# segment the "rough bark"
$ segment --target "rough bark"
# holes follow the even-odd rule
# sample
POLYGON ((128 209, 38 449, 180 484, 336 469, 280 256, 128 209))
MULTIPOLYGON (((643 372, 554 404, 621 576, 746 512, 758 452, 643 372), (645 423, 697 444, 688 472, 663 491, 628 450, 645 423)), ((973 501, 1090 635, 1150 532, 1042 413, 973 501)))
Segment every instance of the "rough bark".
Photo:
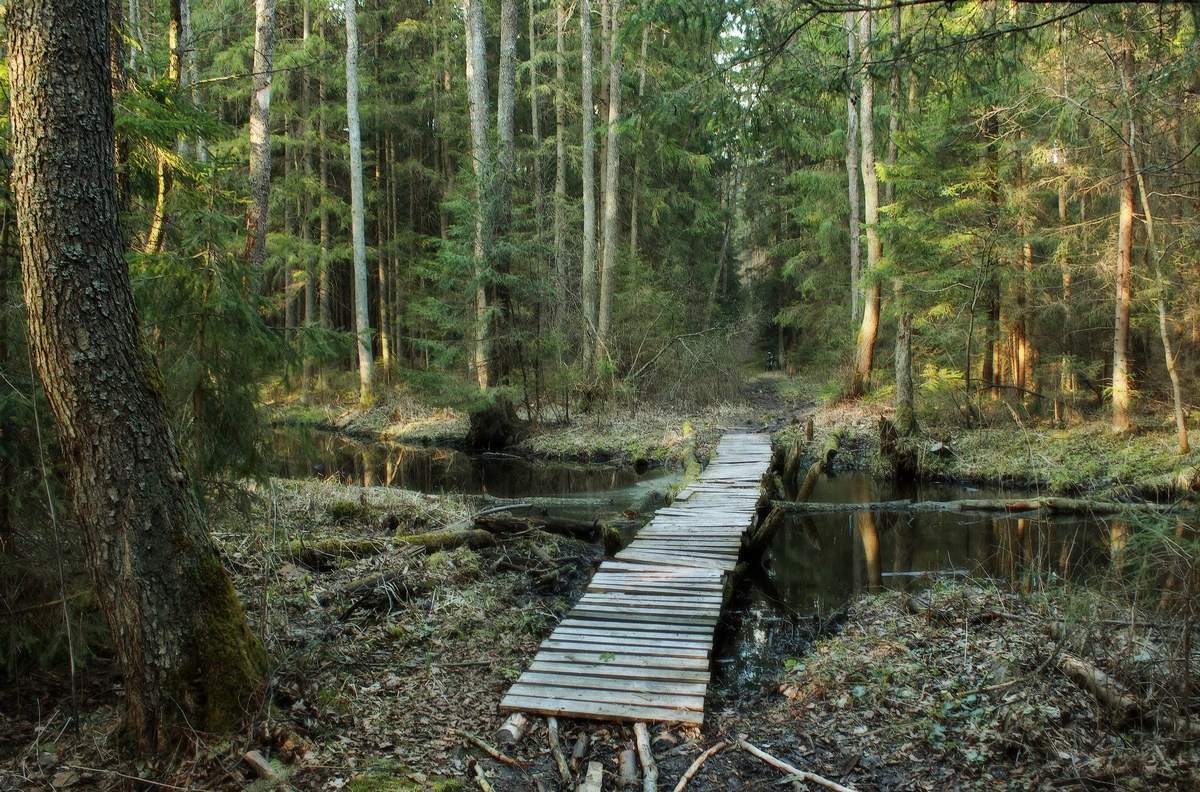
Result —
POLYGON ((857 321, 861 320, 861 293, 860 289, 861 267, 860 206, 859 182, 858 97, 854 76, 858 67, 858 43, 856 31, 856 12, 848 10, 845 14, 845 23, 847 34, 847 125, 845 158, 848 186, 849 220, 849 258, 851 301, 851 320, 857 321))
POLYGON ((266 256, 271 162, 269 116, 272 87, 273 51, 276 22, 276 0, 256 0, 252 90, 249 126, 250 158, 249 165, 251 202, 246 215, 246 256, 252 272, 261 279, 266 256))
MULTIPOLYGON (((904 435, 912 435, 918 430, 915 409, 915 391, 912 370, 912 311, 905 303, 903 278, 897 277, 893 284, 894 298, 898 313, 894 355, 894 377, 895 381, 894 418, 897 431, 904 435)), ((890 112, 889 117, 889 137, 886 157, 889 171, 893 170, 897 161, 900 112, 900 95, 901 71, 898 63, 893 63, 889 89, 890 112)), ((892 5, 891 18, 891 44, 894 55, 899 52, 902 22, 900 5, 892 5)), ((885 186, 886 203, 890 204, 895 201, 895 182, 890 176, 885 186)), ((915 104, 915 97, 910 94, 910 106, 915 104)))
POLYGON ((584 346, 586 359, 590 367, 591 342, 596 332, 597 313, 596 298, 596 244, 594 134, 593 121, 591 8, 589 0, 580 0, 581 50, 581 78, 582 156, 581 168, 582 182, 583 236, 581 287, 582 314, 586 336, 584 346))
POLYGON ((344 12, 346 29, 346 105, 350 160, 351 206, 351 219, 356 340, 359 374, 359 388, 360 402, 366 404, 371 401, 373 361, 371 334, 368 306, 368 285, 365 238, 364 195, 361 137, 358 104, 358 35, 355 3, 346 3, 344 12))
MULTIPOLYGON (((1132 294, 1132 261, 1134 226, 1134 193, 1135 179, 1130 145, 1131 123, 1128 117, 1123 124, 1121 150, 1121 167, 1122 175, 1120 187, 1114 306, 1114 323, 1112 377, 1112 429, 1118 433, 1132 429, 1132 422, 1129 413, 1131 398, 1128 364, 1129 330, 1129 317, 1132 294)), ((1126 46, 1121 53, 1121 77, 1123 82, 1132 80, 1133 56, 1130 46, 1126 46)))
POLYGON ((619 171, 619 141, 618 124, 620 119, 622 59, 619 44, 620 22, 622 0, 611 0, 609 41, 610 55, 608 123, 607 127, 604 208, 603 258, 595 360, 612 357, 611 344, 612 304, 618 249, 619 223, 618 213, 619 197, 617 190, 619 171))
POLYGON ((14 194, 23 258, 24 295, 32 356, 56 422, 67 463, 63 466, 99 604, 111 632, 114 654, 123 677, 127 724, 140 751, 160 751, 185 729, 222 730, 241 718, 243 703, 259 694, 265 666, 263 649, 247 628, 244 613, 190 493, 158 386, 160 375, 140 343, 131 288, 118 221, 106 0, 32 0, 9 6, 7 17, 14 194))
POLYGON ((492 187, 492 172, 488 138, 488 104, 483 0, 463 0, 464 21, 466 42, 465 71, 468 87, 468 100, 471 131, 472 163, 476 184, 476 209, 473 250, 475 273, 475 334, 472 360, 476 379, 481 389, 486 389, 490 383, 490 350, 489 313, 486 285, 487 267, 486 257, 491 235, 489 191, 492 187))
POLYGON ((862 319, 858 334, 854 371, 849 391, 850 398, 861 396, 867 389, 872 369, 879 322, 881 297, 880 284, 874 274, 881 256, 881 244, 878 232, 878 215, 879 195, 874 148, 873 79, 865 64, 871 63, 871 17, 869 11, 862 11, 859 18, 859 32, 862 69, 860 108, 861 166, 864 197, 864 217, 867 241, 867 259, 863 277, 866 281, 862 319))

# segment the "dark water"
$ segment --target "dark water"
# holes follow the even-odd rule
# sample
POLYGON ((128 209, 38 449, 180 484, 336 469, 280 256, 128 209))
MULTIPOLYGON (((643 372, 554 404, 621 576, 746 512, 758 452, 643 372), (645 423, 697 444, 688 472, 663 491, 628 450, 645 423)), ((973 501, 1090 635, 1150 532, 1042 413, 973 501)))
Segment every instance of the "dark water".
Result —
MULTIPOLYGON (((918 591, 941 577, 992 579, 1020 589, 1052 585, 1064 579, 1080 579, 1108 566, 1111 546, 1123 544, 1128 528, 1121 521, 1079 517, 1031 518, 952 513, 862 512, 833 514, 792 514, 776 535, 751 583, 737 600, 718 637, 718 686, 731 693, 751 691, 779 672, 785 658, 802 654, 816 626, 833 615, 858 593, 885 590, 918 591)), ((861 502, 899 499, 932 500, 1026 496, 1027 492, 988 490, 933 484, 902 491, 862 474, 845 474, 819 482, 811 500, 822 502, 861 502)))
POLYGON ((663 468, 647 469, 630 466, 532 461, 508 454, 468 454, 454 449, 352 441, 325 432, 288 429, 278 431, 272 441, 273 475, 284 478, 332 478, 349 484, 395 487, 429 493, 485 494, 505 498, 538 497, 588 497, 594 506, 626 506, 650 489, 663 489, 680 477, 678 471, 663 468))

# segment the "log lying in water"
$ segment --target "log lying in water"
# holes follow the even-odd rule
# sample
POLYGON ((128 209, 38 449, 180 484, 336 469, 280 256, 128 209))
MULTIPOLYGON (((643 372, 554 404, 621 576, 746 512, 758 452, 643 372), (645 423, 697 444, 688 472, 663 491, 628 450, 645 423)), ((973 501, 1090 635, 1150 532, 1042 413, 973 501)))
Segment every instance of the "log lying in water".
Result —
POLYGON ((1044 511, 1054 514, 1116 514, 1133 512, 1146 513, 1169 513, 1181 511, 1196 511, 1195 506, 1142 503, 1128 503, 1053 497, 1026 499, 965 499, 949 501, 922 501, 900 500, 876 502, 824 503, 798 502, 774 500, 770 504, 775 508, 783 511, 801 513, 837 513, 865 511, 956 512, 1017 513, 1044 511))

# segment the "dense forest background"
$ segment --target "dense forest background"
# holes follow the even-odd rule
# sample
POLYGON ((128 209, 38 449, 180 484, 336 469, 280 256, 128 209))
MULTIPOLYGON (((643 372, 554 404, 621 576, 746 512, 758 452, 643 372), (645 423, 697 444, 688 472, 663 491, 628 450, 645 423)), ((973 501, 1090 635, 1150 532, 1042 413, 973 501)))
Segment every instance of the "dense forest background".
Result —
MULTIPOLYGON (((1195 4, 892 3, 865 9, 826 2, 367 0, 356 7, 316 0, 111 0, 109 42, 120 224, 144 347, 162 372, 159 387, 189 480, 201 500, 234 480, 263 474, 265 403, 381 405, 404 399, 467 410, 503 397, 530 423, 550 425, 610 405, 710 403, 737 396, 748 371, 807 372, 826 396, 894 404, 900 430, 1014 419, 1063 427, 1100 420, 1116 431, 1171 430, 1186 453, 1200 367, 1200 224, 1196 223, 1200 15, 1195 4)), ((83 569, 82 549, 62 541, 65 463, 30 352, 14 200, 7 187, 14 160, 7 121, 0 144, 0 557, 11 570, 0 594, 15 616, 3 659, 9 672, 72 654, 55 613, 35 604, 66 597, 62 579, 83 569)))

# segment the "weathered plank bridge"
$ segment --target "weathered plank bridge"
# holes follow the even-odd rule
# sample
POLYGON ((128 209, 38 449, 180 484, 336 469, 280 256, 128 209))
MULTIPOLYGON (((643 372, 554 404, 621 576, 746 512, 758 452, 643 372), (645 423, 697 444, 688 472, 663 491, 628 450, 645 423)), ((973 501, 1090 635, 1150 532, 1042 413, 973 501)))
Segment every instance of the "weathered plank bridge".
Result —
POLYGON ((719 443, 713 461, 671 506, 660 509, 629 546, 601 565, 580 600, 542 644, 534 660, 500 702, 501 711, 597 719, 702 723, 715 628, 720 615, 725 577, 736 566, 743 534, 752 522, 762 477, 770 465, 770 436, 759 434, 726 434, 719 443))

